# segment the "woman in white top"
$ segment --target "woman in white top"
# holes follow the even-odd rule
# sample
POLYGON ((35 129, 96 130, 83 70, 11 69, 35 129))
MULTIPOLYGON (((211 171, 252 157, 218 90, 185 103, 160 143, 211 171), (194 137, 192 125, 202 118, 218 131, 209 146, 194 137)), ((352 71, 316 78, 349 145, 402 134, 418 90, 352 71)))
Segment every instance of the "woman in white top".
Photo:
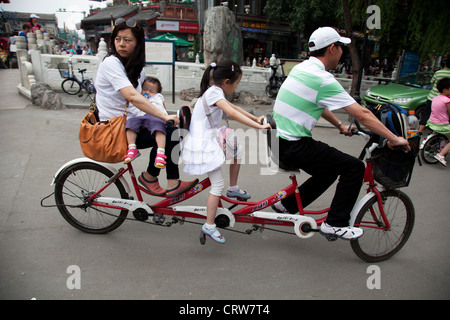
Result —
MULTIPOLYGON (((214 222, 220 197, 224 188, 224 181, 222 171, 222 166, 225 161, 225 155, 217 140, 215 128, 219 128, 224 113, 243 124, 259 129, 266 129, 271 127, 267 124, 263 125, 259 124, 264 117, 256 117, 227 101, 225 96, 234 93, 242 76, 242 72, 238 64, 228 59, 217 63, 212 63, 205 71, 201 84, 200 96, 194 108, 188 135, 183 145, 182 154, 184 165, 184 171, 189 174, 198 175, 207 173, 211 183, 211 188, 207 203, 207 220, 202 229, 203 233, 220 243, 224 243, 225 239, 217 229, 214 222), (213 129, 206 114, 205 107, 210 111, 214 127, 213 129)), ((237 182, 240 165, 235 158, 230 168, 230 186, 227 192, 227 197, 246 198, 250 197, 246 192, 239 189, 237 182)))
MULTIPOLYGON (((176 125, 179 121, 175 115, 168 115, 162 112, 154 106, 141 94, 142 84, 145 78, 145 42, 143 28, 132 19, 125 20, 121 18, 116 20, 116 24, 111 35, 110 52, 99 66, 95 83, 97 91, 96 98, 96 103, 99 119, 103 121, 123 114, 127 101, 129 101, 128 118, 132 118, 138 115, 140 110, 166 121, 173 120, 176 125)), ((195 185, 198 180, 187 182, 180 181, 178 167, 170 158, 171 150, 177 142, 172 142, 170 138, 171 133, 177 128, 170 126, 167 130, 168 137, 166 147, 168 155, 167 160, 167 167, 168 190, 160 188, 157 178, 161 169, 154 167, 156 152, 156 143, 149 131, 144 131, 139 134, 136 143, 140 149, 153 147, 147 171, 141 174, 138 180, 151 193, 158 196, 165 196, 174 197, 195 185)))

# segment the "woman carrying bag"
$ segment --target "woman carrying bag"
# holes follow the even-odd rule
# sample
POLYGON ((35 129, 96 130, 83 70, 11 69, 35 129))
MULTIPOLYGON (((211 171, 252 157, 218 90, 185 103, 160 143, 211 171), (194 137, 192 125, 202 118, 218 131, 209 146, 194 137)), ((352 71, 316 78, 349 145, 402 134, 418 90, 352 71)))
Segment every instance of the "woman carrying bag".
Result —
MULTIPOLYGON (((95 101, 100 121, 104 121, 122 115, 128 103, 128 119, 137 116, 140 110, 166 121, 173 120, 176 125, 179 121, 176 115, 167 115, 154 106, 141 94, 142 84, 145 79, 145 41, 143 29, 135 20, 118 18, 111 36, 110 51, 99 66, 95 83, 97 92, 95 101)), ((147 131, 141 132, 138 136, 136 143, 139 149, 153 147, 151 152, 147 171, 142 173, 137 180, 151 193, 156 196, 165 196, 174 197, 194 186, 198 180, 186 182, 179 180, 179 174, 178 165, 171 160, 171 151, 178 141, 173 141, 170 137, 176 127, 168 127, 166 143, 167 164, 166 168, 168 181, 167 190, 160 187, 157 177, 161 171, 154 166, 156 154, 156 142, 153 136, 147 131)))

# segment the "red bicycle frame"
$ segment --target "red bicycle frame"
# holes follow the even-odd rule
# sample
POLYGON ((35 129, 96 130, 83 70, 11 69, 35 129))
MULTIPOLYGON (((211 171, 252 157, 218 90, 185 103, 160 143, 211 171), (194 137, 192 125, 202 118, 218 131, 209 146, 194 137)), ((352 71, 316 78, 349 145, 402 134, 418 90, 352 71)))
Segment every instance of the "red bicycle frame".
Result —
MULTIPOLYGON (((291 181, 290 185, 274 194, 260 201, 256 202, 241 201, 228 198, 224 196, 220 197, 219 207, 223 207, 223 201, 231 204, 233 207, 239 205, 244 207, 232 212, 236 222, 248 223, 266 225, 273 225, 292 226, 292 222, 286 221, 260 218, 252 215, 253 212, 260 211, 293 194, 295 195, 300 215, 322 215, 328 213, 330 208, 312 211, 304 210, 299 192, 296 176, 292 174, 289 177, 291 181)), ((149 206, 156 214, 160 214, 180 217, 184 220, 186 218, 204 218, 203 215, 190 212, 175 210, 170 206, 191 198, 211 186, 209 178, 203 180, 198 182, 196 186, 173 198, 165 197, 161 201, 149 206)), ((378 207, 385 227, 380 227, 378 221, 379 220, 372 207, 370 210, 374 221, 368 222, 361 222, 358 226, 388 230, 390 225, 384 211, 382 199, 380 191, 376 188, 373 174, 371 161, 369 159, 366 166, 364 176, 364 182, 368 182, 369 186, 367 192, 373 192, 377 198, 378 207)), ((138 201, 143 201, 143 197, 141 192, 151 195, 146 189, 138 184, 132 165, 128 163, 127 168, 121 167, 116 174, 109 179, 105 186, 90 196, 89 200, 94 205, 121 210, 125 209, 122 207, 97 203, 95 199, 100 195, 103 190, 126 173, 129 172, 138 201)), ((326 216, 315 220, 318 226, 326 220, 326 216)))

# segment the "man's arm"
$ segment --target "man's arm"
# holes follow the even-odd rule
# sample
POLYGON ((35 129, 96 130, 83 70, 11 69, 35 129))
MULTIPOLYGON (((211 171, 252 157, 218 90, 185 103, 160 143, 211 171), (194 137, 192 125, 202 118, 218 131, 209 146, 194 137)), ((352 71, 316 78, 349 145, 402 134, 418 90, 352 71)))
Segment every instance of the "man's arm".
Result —
POLYGON ((351 105, 343 108, 344 110, 352 116, 369 130, 387 139, 389 147, 400 146, 404 146, 406 150, 410 150, 409 144, 407 140, 402 137, 398 137, 382 124, 380 120, 369 110, 363 107, 357 103, 351 105))
POLYGON ((343 133, 344 130, 348 129, 348 127, 344 126, 340 120, 330 111, 326 108, 325 108, 322 114, 322 118, 323 118, 338 129, 343 133))

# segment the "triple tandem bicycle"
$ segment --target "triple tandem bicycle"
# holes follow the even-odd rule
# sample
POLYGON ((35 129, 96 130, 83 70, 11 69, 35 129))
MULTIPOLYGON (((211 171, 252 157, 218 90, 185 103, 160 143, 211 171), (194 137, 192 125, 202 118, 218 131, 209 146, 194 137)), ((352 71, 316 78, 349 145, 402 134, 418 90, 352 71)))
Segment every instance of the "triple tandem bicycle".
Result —
MULTIPOLYGON (((88 233, 99 234, 111 232, 120 226, 127 219, 135 220, 166 227, 187 222, 195 223, 192 219, 206 219, 206 206, 189 206, 180 204, 210 187, 209 177, 199 182, 191 189, 173 198, 165 196, 159 201, 149 204, 144 201, 143 195, 150 194, 145 188, 139 185, 131 162, 118 169, 110 164, 100 163, 88 158, 80 158, 68 162, 59 169, 53 179, 54 193, 57 208, 66 221, 77 229, 88 233), (132 184, 131 188, 124 176, 128 173, 132 184), (135 218, 126 218, 130 211, 135 218), (130 195, 133 189, 137 199, 130 195)), ((413 229, 415 212, 411 199, 402 191, 395 189, 386 189, 375 182, 370 154, 378 145, 368 143, 365 148, 366 167, 364 177, 367 188, 367 192, 355 206, 351 214, 350 225, 364 229, 364 235, 358 239, 350 241, 351 247, 357 256, 367 262, 378 262, 388 259, 397 253, 406 243, 413 229)), ((250 234, 255 231, 270 230, 294 234, 303 240, 309 238, 319 231, 320 225, 325 221, 329 208, 314 211, 304 210, 298 188, 296 173, 289 172, 290 185, 263 199, 255 202, 232 199, 222 196, 215 220, 217 227, 239 232, 232 229, 237 222, 253 225, 243 233, 250 234), (293 193, 296 197, 299 213, 295 214, 262 211, 293 193), (273 226, 282 226, 294 228, 292 232, 269 228, 273 226)), ((271 134, 268 130, 267 134, 268 144, 266 152, 269 164, 273 166, 270 138, 271 134)), ((200 233, 200 243, 205 244, 206 237, 200 233)), ((368 140, 368 135, 359 130, 358 134, 368 140)), ((337 237, 328 236, 329 241, 337 240, 337 237)))

